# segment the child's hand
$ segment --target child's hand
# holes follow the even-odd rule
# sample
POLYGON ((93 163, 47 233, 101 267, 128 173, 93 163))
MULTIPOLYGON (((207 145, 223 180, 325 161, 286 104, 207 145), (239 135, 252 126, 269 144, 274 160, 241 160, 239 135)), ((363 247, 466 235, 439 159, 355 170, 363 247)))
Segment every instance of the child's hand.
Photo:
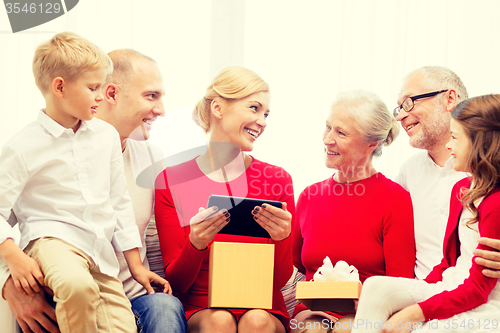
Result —
POLYGON ((144 286, 148 293, 151 294, 155 292, 151 284, 159 285, 163 286, 163 293, 172 294, 172 289, 168 281, 164 279, 155 273, 148 270, 143 266, 140 266, 143 268, 137 267, 136 266, 133 272, 131 272, 135 280, 139 283, 144 286))
POLYGON ((20 251, 9 256, 9 259, 5 258, 8 265, 13 280, 16 287, 20 293, 32 296, 41 291, 40 286, 44 286, 43 282, 44 278, 42 273, 36 261, 20 250, 20 251))
POLYGON ((42 273, 37 263, 20 249, 10 237, 0 244, 0 256, 3 257, 9 267, 10 272, 16 288, 18 289, 20 293, 32 296, 41 291, 40 286, 44 286, 43 282, 44 278, 42 273))
POLYGON ((144 286, 149 294, 154 293, 154 289, 151 285, 151 283, 162 285, 164 293, 172 294, 172 290, 170 286, 169 282, 144 267, 141 261, 139 252, 137 248, 134 248, 129 250, 124 251, 123 253, 127 262, 129 269, 134 279, 139 283, 144 286))

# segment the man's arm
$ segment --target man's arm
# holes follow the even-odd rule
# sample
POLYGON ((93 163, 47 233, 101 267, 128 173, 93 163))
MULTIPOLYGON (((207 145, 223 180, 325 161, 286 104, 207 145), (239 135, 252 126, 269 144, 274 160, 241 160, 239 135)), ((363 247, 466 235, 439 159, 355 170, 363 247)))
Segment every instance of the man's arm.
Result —
POLYGON ((17 290, 11 277, 9 277, 6 282, 2 290, 2 295, 7 301, 23 332, 28 333, 32 332, 37 333, 42 333, 44 332, 43 328, 50 333, 61 333, 55 323, 56 321, 55 309, 46 301, 44 291, 37 293, 33 296, 22 294, 17 290))
POLYGON ((486 267, 487 268, 482 270, 483 275, 492 278, 500 278, 500 239, 495 239, 483 237, 479 237, 479 244, 485 245, 496 250, 490 251, 485 250, 475 249, 473 253, 476 257, 475 262, 479 265, 486 267))
POLYGON ((7 301, 10 308, 24 333, 30 333, 31 331, 35 333, 44 332, 42 326, 50 333, 60 333, 59 329, 49 318, 56 322, 55 309, 51 307, 46 300, 44 291, 37 293, 33 297, 19 292, 15 286, 10 274, 8 267, 4 260, 0 257, 0 295, 7 301))

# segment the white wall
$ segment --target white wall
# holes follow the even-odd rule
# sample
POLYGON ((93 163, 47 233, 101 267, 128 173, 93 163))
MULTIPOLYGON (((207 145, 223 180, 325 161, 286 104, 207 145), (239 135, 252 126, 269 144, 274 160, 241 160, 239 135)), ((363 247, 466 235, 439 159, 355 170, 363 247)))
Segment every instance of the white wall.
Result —
MULTIPOLYGON (((443 65, 451 68, 464 80, 471 96, 500 91, 500 45, 496 38, 500 30, 500 22, 496 16, 500 11, 500 1, 492 0, 378 0, 312 0, 307 2, 294 0, 175 0, 81 0, 74 10, 55 20, 21 33, 11 34, 6 14, 0 10, 0 146, 26 124, 36 119, 37 112, 43 105, 43 100, 34 83, 31 72, 31 61, 35 47, 58 31, 71 30, 92 40, 107 52, 117 48, 133 48, 156 59, 162 71, 166 93, 164 101, 169 112, 154 128, 152 140, 162 145, 167 155, 204 143, 203 133, 190 121, 190 111, 215 73, 226 65, 240 64, 256 71, 270 84, 272 96, 271 112, 266 133, 256 142, 254 156, 286 168, 293 175, 297 195, 306 185, 324 178, 332 173, 323 166, 321 134, 330 103, 339 91, 360 88, 371 90, 379 94, 391 110, 395 105, 402 77, 411 70, 424 65, 443 65)), ((404 132, 374 165, 391 178, 395 176, 402 162, 414 152, 408 145, 404 132)))
MULTIPOLYGON (((427 65, 440 65, 449 67, 462 78, 471 96, 500 91, 500 43, 494 38, 500 31, 500 23, 496 16, 500 9, 500 1, 441 1, 361 0, 339 1, 321 0, 280 2, 281 6, 274 6, 275 1, 254 0, 246 2, 245 65, 258 71, 271 85, 273 99, 268 131, 254 152, 265 159, 285 167, 292 173, 298 194, 299 190, 314 181, 318 181, 332 173, 323 167, 323 149, 321 137, 327 112, 334 97, 339 91, 361 88, 374 91, 383 99, 391 111, 395 106, 402 78, 413 69, 427 65)), ((376 168, 391 177, 397 175, 400 164, 415 152, 408 144, 408 137, 403 133, 375 162, 376 168)))

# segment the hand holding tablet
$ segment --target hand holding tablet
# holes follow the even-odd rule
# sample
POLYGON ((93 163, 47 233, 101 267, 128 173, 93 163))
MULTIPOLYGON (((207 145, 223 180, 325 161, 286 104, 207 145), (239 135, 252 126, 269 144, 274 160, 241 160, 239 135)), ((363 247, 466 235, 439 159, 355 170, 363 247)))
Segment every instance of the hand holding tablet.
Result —
POLYGON ((282 204, 282 208, 278 208, 268 204, 264 204, 260 207, 256 207, 252 213, 256 222, 269 233, 269 234, 274 241, 280 241, 286 238, 290 235, 291 231, 291 223, 292 217, 291 213, 287 211, 287 205, 284 201, 282 204))
POLYGON ((213 239, 217 233, 229 223, 230 219, 230 214, 226 209, 209 206, 208 210, 200 207, 199 211, 190 221, 191 230, 189 236, 191 244, 200 251, 206 249, 208 245, 213 239))
POLYGON ((207 207, 217 206, 219 209, 226 209, 229 213, 231 217, 231 223, 226 224, 218 233, 227 234, 249 236, 255 237, 270 238, 274 240, 281 240, 285 238, 290 234, 291 214, 286 211, 286 203, 282 203, 278 201, 223 196, 213 195, 209 198, 207 207))

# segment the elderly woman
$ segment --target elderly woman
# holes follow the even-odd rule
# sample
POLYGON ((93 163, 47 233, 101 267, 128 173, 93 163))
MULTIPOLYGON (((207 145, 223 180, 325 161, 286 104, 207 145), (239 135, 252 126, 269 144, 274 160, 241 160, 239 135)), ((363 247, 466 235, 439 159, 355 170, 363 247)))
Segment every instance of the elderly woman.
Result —
MULTIPOLYGON (((332 176, 321 182, 309 186, 301 194, 298 200, 296 217, 293 228, 293 259, 295 266, 311 280, 313 275, 322 264, 325 257, 329 256, 333 264, 341 259, 358 269, 361 282, 373 275, 384 275, 414 278, 415 250, 412 207, 410 196, 403 188, 374 169, 372 162, 373 157, 381 154, 382 147, 390 145, 397 136, 399 131, 398 124, 381 99, 373 93, 362 91, 340 93, 336 98, 327 119, 323 138, 325 162, 326 166, 335 170, 332 176)), ((310 311, 300 303, 295 310, 295 315, 292 325, 294 332, 337 332, 350 331, 348 318, 352 319, 353 314, 310 311), (342 315, 346 315, 337 325, 333 325, 342 315), (341 326, 343 320, 348 323, 341 326)))
POLYGON ((165 274, 185 308, 189 332, 286 332, 289 319, 280 289, 285 285, 293 270, 291 255, 291 225, 295 207, 291 176, 281 168, 258 160, 247 154, 265 130, 270 110, 270 97, 268 84, 252 71, 241 67, 231 66, 221 71, 209 85, 205 95, 196 108, 196 119, 209 138, 207 153, 187 162, 167 169, 157 178, 155 212, 165 274), (223 242, 262 243, 275 244, 273 296, 272 309, 208 309, 208 285, 209 249, 213 241, 223 242), (253 212, 254 218, 269 234, 271 238, 265 238, 218 234, 227 223, 232 223, 230 213, 222 210, 213 217, 214 208, 203 209, 212 194, 225 195, 279 201, 283 203, 283 210, 269 205, 256 206, 253 212), (271 191, 262 191, 264 184, 268 184, 271 191))

